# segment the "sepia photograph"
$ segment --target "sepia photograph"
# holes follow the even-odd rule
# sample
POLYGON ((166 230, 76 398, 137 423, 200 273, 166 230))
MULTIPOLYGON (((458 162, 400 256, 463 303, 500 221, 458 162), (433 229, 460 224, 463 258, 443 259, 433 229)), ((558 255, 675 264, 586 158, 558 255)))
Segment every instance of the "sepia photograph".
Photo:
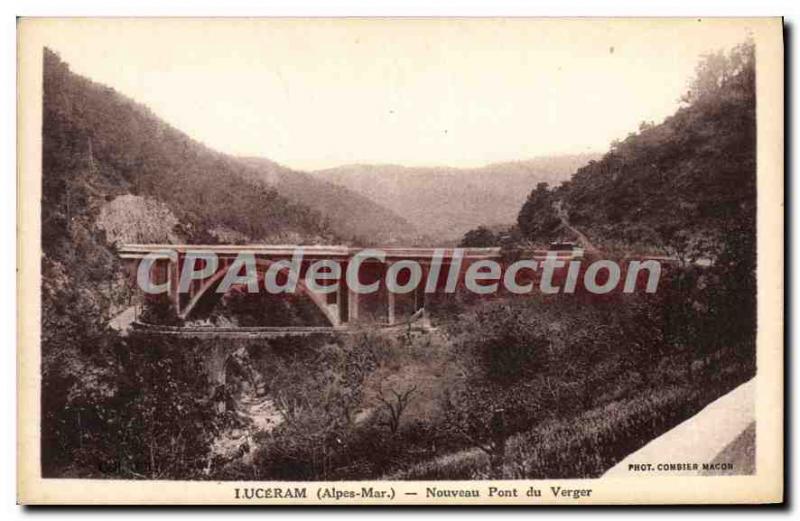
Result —
POLYGON ((18 19, 19 500, 24 503, 449 504, 771 503, 783 501, 783 21, 779 18, 560 19, 508 18, 24 18, 18 19))

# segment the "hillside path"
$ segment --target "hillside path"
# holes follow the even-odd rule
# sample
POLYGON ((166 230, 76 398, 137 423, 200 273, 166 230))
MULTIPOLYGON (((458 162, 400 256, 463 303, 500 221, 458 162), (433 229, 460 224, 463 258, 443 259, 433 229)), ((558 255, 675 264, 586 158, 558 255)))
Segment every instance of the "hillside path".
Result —
POLYGON ((568 217, 568 212, 564 209, 561 201, 558 201, 554 206, 555 211, 563 226, 574 234, 575 234, 578 240, 585 252, 591 254, 597 254, 599 251, 592 243, 586 235, 571 224, 568 217))

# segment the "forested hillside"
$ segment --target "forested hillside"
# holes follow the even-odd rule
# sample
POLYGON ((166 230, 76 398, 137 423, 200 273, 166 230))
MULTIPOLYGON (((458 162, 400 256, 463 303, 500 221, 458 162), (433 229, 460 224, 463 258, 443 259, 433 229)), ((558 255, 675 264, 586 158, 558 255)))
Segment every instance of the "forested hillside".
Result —
POLYGON ((445 167, 407 167, 396 165, 350 165, 313 172, 319 178, 339 185, 361 194, 407 219, 420 231, 438 240, 452 241, 468 230, 479 225, 508 225, 514 222, 518 210, 530 188, 540 181, 555 184, 565 180, 578 168, 598 156, 591 154, 543 157, 524 161, 493 164, 478 168, 464 169, 445 167))
POLYGON ((740 345, 750 357, 755 338, 756 314, 756 137, 755 57, 753 43, 745 42, 726 54, 720 52, 704 56, 697 66, 696 75, 677 112, 660 124, 642 124, 640 131, 615 144, 603 158, 578 170, 571 179, 553 190, 540 184, 532 191, 518 216, 519 234, 528 241, 541 243, 566 237, 575 238, 576 230, 590 239, 604 257, 639 255, 658 249, 676 258, 683 267, 672 274, 673 295, 667 290, 665 312, 674 314, 676 344, 714 350, 722 346, 740 345))
POLYGON ((178 218, 184 240, 191 242, 208 242, 211 229, 219 227, 235 230, 254 240, 277 240, 281 233, 292 233, 311 240, 322 240, 331 233, 322 215, 279 194, 275 189, 253 180, 248 168, 235 158, 217 153, 160 120, 147 109, 111 89, 74 74, 53 52, 45 53, 44 84, 44 132, 43 237, 46 246, 54 246, 65 237, 64 231, 69 221, 83 217, 102 201, 127 193, 155 198, 165 203, 178 218))
POLYGON ((570 180, 551 190, 542 185, 533 190, 518 217, 520 232, 531 241, 545 242, 570 233, 563 228, 557 214, 559 205, 571 224, 585 233, 596 243, 661 248, 678 255, 715 256, 725 243, 755 237, 756 147, 755 67, 752 44, 743 44, 727 55, 719 53, 707 56, 698 65, 695 79, 677 112, 660 124, 643 123, 639 131, 614 144, 602 158, 577 170, 570 180))

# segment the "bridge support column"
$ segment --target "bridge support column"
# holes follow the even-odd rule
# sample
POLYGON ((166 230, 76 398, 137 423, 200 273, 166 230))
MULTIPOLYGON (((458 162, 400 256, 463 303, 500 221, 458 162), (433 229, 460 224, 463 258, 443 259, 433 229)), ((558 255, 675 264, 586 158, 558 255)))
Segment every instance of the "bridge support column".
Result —
POLYGON ((218 345, 210 349, 204 360, 208 378, 212 388, 213 389, 225 383, 225 362, 228 354, 226 349, 222 345, 218 345))
POLYGON ((388 321, 389 325, 394 325, 396 320, 395 313, 395 293, 387 288, 387 301, 388 321))
POLYGON ((176 315, 180 315, 180 294, 178 289, 179 285, 179 263, 178 259, 170 259, 168 262, 167 273, 169 285, 169 295, 170 301, 175 311, 176 315))
POLYGON ((337 305, 339 321, 340 324, 345 324, 349 323, 350 319, 349 293, 347 289, 346 284, 342 281, 340 281, 337 291, 337 305))
POLYGON ((358 321, 359 317, 359 293, 349 288, 347 290, 348 312, 348 321, 351 322, 358 321))

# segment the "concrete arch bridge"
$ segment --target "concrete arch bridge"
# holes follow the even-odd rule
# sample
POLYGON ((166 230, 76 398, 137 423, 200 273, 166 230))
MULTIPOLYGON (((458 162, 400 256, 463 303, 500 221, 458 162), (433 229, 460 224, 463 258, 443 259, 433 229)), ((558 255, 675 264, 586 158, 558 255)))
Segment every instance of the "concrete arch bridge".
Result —
MULTIPOLYGON (((220 338, 268 338, 272 337, 338 333, 366 327, 398 328, 408 324, 426 325, 425 306, 431 295, 447 289, 449 274, 454 271, 457 286, 463 284, 463 274, 473 262, 489 260, 504 264, 501 248, 381 248, 382 258, 364 256, 364 249, 342 246, 128 244, 119 248, 119 255, 126 269, 134 291, 142 291, 137 278, 144 269, 150 281, 164 291, 157 294, 144 294, 145 302, 166 298, 171 312, 186 325, 168 326, 134 322, 133 329, 145 334, 152 334, 220 338), (226 294, 241 288, 235 284, 225 291, 219 291, 227 273, 242 253, 252 255, 260 276, 280 262, 278 273, 287 273, 298 254, 296 295, 312 304, 321 318, 321 325, 304 325, 252 327, 196 325, 226 294), (377 291, 367 294, 356 292, 342 281, 328 281, 324 291, 310 287, 305 281, 310 267, 320 261, 334 262, 343 276, 355 264, 359 283, 366 285, 377 284, 377 291), (390 292, 386 285, 386 274, 394 264, 412 260, 421 267, 421 283, 407 293, 390 292), (210 267, 192 256, 199 252, 214 255, 216 265, 210 267), (186 270, 197 269, 200 264, 203 276, 183 281, 182 276, 186 270)), ((222 341, 208 361, 209 370, 216 380, 224 381, 224 367, 229 354, 222 341)), ((544 250, 527 252, 525 257, 543 259, 554 254, 566 261, 576 256, 572 251, 550 252, 544 250)), ((401 270, 396 273, 399 285, 407 284, 411 276, 409 270, 401 270)), ((261 277, 258 282, 262 288, 264 281, 261 277)))

